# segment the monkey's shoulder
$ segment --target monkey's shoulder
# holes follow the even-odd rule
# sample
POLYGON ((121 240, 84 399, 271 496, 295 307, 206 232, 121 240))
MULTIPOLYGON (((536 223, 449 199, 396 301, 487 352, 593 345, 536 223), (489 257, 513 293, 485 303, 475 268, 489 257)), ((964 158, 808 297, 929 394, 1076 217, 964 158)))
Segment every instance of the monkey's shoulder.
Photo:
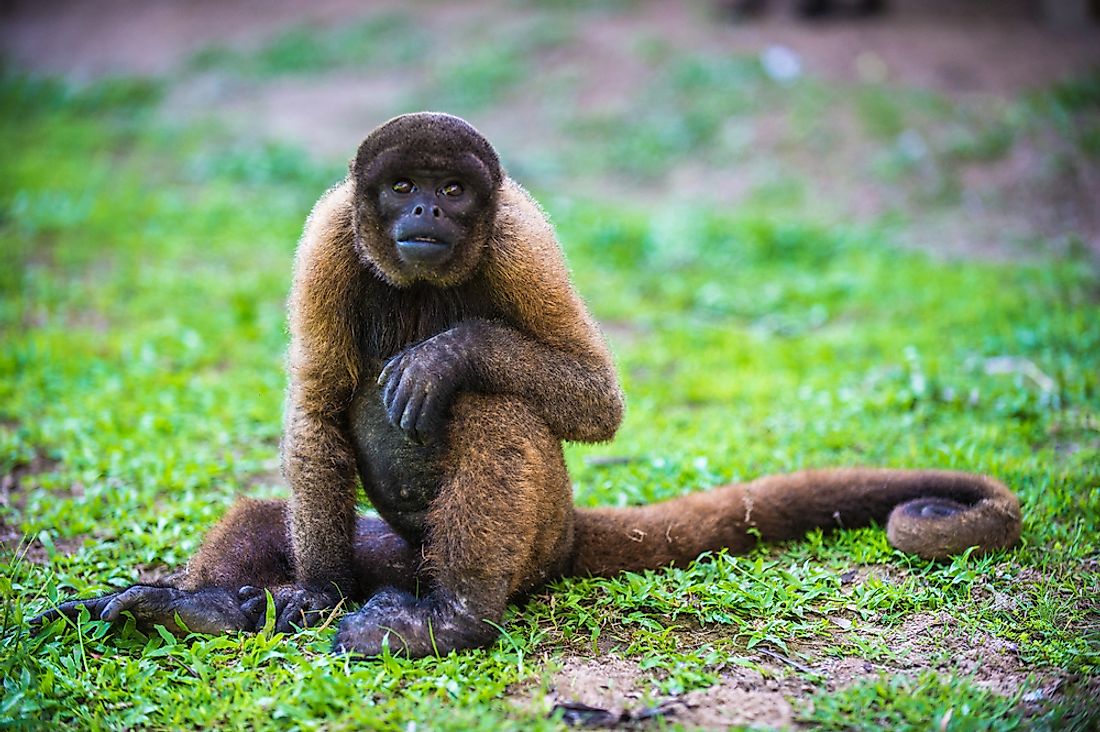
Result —
POLYGON ((314 205, 305 222, 302 239, 302 244, 315 241, 329 241, 353 236, 353 185, 351 179, 345 179, 326 190, 314 205))
POLYGON ((554 284, 569 279, 563 253, 548 215, 534 198, 519 184, 507 177, 502 184, 493 237, 489 243, 484 271, 494 287, 509 291, 554 284))
POLYGON ((501 186, 495 231, 495 238, 505 250, 522 249, 534 250, 559 248, 553 227, 546 212, 529 192, 511 178, 506 178, 501 186))

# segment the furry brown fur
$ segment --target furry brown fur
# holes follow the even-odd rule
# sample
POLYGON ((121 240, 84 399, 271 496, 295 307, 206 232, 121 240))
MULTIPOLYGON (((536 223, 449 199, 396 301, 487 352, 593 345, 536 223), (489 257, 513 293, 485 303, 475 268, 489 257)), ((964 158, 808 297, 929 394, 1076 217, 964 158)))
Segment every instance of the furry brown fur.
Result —
POLYGON ((271 591, 281 630, 310 623, 344 596, 367 603, 342 621, 335 647, 371 656, 388 644, 416 656, 491 643, 508 601, 565 574, 606 574, 689 561, 707 550, 745 551, 757 542, 795 538, 814 527, 851 527, 884 521, 892 544, 925 557, 942 557, 976 545, 982 552, 1011 546, 1019 537, 1019 502, 993 478, 951 472, 847 469, 768 477, 639 508, 575 510, 561 447, 562 440, 610 440, 621 421, 623 402, 608 348, 571 283, 551 226, 535 202, 501 171, 493 148, 468 124, 448 115, 422 114, 391 119, 363 141, 346 180, 323 195, 309 217, 298 251, 290 303, 290 373, 282 461, 292 494, 289 503, 242 500, 211 533, 182 576, 161 587, 137 587, 96 600, 67 602, 59 611, 70 615, 81 602, 109 619, 128 609, 143 623, 184 624, 210 631, 254 628, 271 591), (357 478, 383 521, 355 516, 357 478), (411 220, 420 233, 401 239, 411 220))

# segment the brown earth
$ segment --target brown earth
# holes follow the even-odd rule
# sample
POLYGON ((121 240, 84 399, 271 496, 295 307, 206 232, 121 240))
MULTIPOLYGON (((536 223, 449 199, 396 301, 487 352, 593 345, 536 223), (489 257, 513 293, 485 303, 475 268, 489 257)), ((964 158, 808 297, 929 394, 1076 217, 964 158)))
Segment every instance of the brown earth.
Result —
MULTIPOLYGON (((512 689, 510 700, 518 706, 550 714, 557 708, 592 726, 628 727, 658 715, 687 729, 724 729, 735 725, 780 729, 805 727, 800 721, 811 709, 814 692, 835 692, 859 683, 897 675, 915 679, 927 672, 966 678, 976 686, 1001 696, 1019 696, 1023 714, 1041 713, 1045 702, 1058 698, 1073 679, 1065 673, 1049 669, 1037 671, 1020 658, 1018 647, 981 630, 968 629, 949 613, 913 614, 897 625, 885 626, 871 622, 855 623, 836 617, 831 645, 855 648, 872 640, 891 650, 887 657, 873 659, 825 652, 822 640, 787 654, 760 647, 741 651, 717 669, 718 681, 710 687, 670 697, 659 694, 656 684, 665 675, 659 670, 642 670, 637 660, 620 656, 566 656, 554 664, 539 686, 524 684, 512 689)), ((715 640, 714 628, 698 632, 677 632, 680 648, 692 649, 715 640)), ((1087 699, 1100 694, 1100 681, 1094 679, 1076 693, 1087 699)))
MULTIPOLYGON (((55 470, 61 463, 39 452, 26 462, 16 463, 9 472, 0 475, 0 507, 22 507, 25 501, 24 493, 35 480, 36 476, 55 470)), ((35 564, 47 564, 51 553, 39 538, 25 535, 23 531, 7 522, 0 513, 0 555, 8 553, 35 564)), ((54 548, 59 555, 70 555, 80 548, 87 537, 79 535, 72 537, 53 537, 54 548)), ((85 487, 78 483, 69 488, 71 496, 81 496, 85 487)))
MULTIPOLYGON (((1013 96, 1100 65, 1100 26, 1095 23, 1066 28, 1040 21, 1039 0, 894 0, 888 13, 875 19, 806 23, 794 18, 787 3, 773 3, 770 12, 748 21, 734 21, 723 12, 724 2, 684 3, 671 0, 639 0, 625 8, 587 14, 569 47, 539 58, 540 72, 580 80, 576 103, 586 111, 621 108, 645 90, 653 71, 638 54, 638 42, 654 42, 693 52, 756 53, 768 47, 785 47, 797 54, 807 75, 840 83, 878 81, 945 94, 963 104, 999 104, 1013 96)), ((866 220, 897 211, 920 223, 897 235, 904 242, 935 251, 1000 256, 1043 251, 1061 252, 1078 236, 1100 256, 1100 162, 1079 155, 1056 132, 1027 138, 998 159, 963 163, 957 172, 958 200, 948 205, 929 204, 955 170, 944 172, 934 159, 924 161, 908 184, 886 184, 868 173, 883 147, 870 145, 857 122, 843 114, 823 122, 834 139, 826 154, 807 147, 791 129, 785 114, 763 113, 732 124, 729 133, 744 139, 749 158, 733 167, 686 159, 655 180, 639 181, 618 176, 569 183, 581 195, 736 206, 762 187, 793 178, 806 189, 804 208, 832 219, 866 220)), ((214 45, 253 49, 282 30, 308 23, 327 27, 410 6, 391 0, 364 3, 353 0, 231 0, 125 0, 15 2, 3 4, 0 46, 16 67, 83 80, 107 74, 172 74, 196 52, 214 45)), ((419 81, 416 70, 339 69, 311 75, 250 79, 194 74, 176 76, 163 112, 171 120, 213 117, 245 137, 285 139, 330 162, 347 159, 368 128, 404 108, 405 92, 419 81)), ((551 159, 571 133, 547 119, 545 98, 519 90, 504 105, 473 119, 505 154, 540 147, 551 159)), ((458 32, 504 37, 517 21, 541 18, 535 5, 489 0, 462 4, 414 2, 416 19, 444 45, 458 32)), ((918 148, 927 141, 910 134, 918 148)))
MULTIPOLYGON (((630 12, 588 24, 585 66, 594 71, 593 99, 605 99, 610 94, 631 94, 641 80, 631 75, 619 52, 639 37, 655 32, 678 45, 731 52, 755 52, 768 45, 782 44, 799 51, 812 71, 830 79, 856 79, 862 75, 884 73, 899 84, 952 92, 1009 93, 1040 86, 1100 61, 1098 27, 1054 28, 1040 22, 1037 2, 1010 0, 989 3, 978 0, 894 0, 890 13, 873 20, 808 24, 796 20, 782 5, 754 22, 731 22, 702 4, 649 0, 635 3, 630 12)), ((195 52, 212 44, 253 47, 291 25, 349 23, 387 9, 410 7, 395 0, 360 2, 356 0, 181 0, 174 2, 139 0, 98 0, 93 4, 76 0, 8 0, 0 9, 0 45, 17 66, 80 80, 111 74, 164 74, 174 70, 195 52)), ((491 0, 454 7, 428 2, 412 3, 426 9, 417 15, 442 34, 457 16, 479 15, 489 19, 522 12, 522 6, 491 0)))

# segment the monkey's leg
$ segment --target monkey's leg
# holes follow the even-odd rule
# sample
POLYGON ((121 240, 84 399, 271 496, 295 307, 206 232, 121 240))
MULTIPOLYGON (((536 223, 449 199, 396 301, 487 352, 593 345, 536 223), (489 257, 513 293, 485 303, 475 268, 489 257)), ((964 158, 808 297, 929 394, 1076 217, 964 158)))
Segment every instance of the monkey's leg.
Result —
POLYGON ((173 633, 193 632, 215 634, 254 629, 256 622, 254 618, 243 611, 236 592, 214 587, 190 591, 168 586, 135 585, 126 589, 99 597, 66 601, 55 608, 42 613, 30 621, 32 626, 39 627, 63 616, 76 621, 82 607, 87 608, 91 618, 113 622, 121 620, 123 612, 131 614, 139 628, 147 631, 160 624, 173 633))
MULTIPOLYGON (((285 501, 259 501, 244 499, 239 501, 205 539, 199 551, 189 564, 186 579, 181 585, 186 589, 198 589, 214 586, 233 592, 239 600, 241 611, 252 618, 256 630, 263 626, 268 592, 272 596, 276 614, 275 631, 284 633, 317 624, 330 614, 331 607, 317 605, 317 595, 297 587, 288 524, 288 510, 285 501)), ((356 523, 353 569, 357 576, 357 585, 368 590, 384 585, 410 588, 415 586, 415 576, 420 560, 419 555, 379 518, 359 516, 356 523)))
POLYGON ((248 608, 238 592, 243 584, 285 584, 290 577, 285 559, 288 549, 283 502, 243 500, 238 502, 211 531, 184 571, 155 585, 140 584, 96 598, 71 600, 36 617, 31 623, 40 625, 61 616, 77 619, 81 607, 86 607, 93 618, 114 622, 122 618, 123 613, 130 613, 142 629, 160 625, 173 632, 187 630, 210 634, 254 629, 262 617, 263 606, 248 608))
MULTIPOLYGON (((210 532, 184 572, 157 585, 137 585, 102 597, 69 601, 36 617, 31 623, 41 625, 63 615, 76 620, 83 605, 94 618, 116 622, 125 611, 133 615, 141 628, 149 629, 158 624, 174 632, 181 631, 176 615, 190 631, 212 634, 255 629, 263 624, 267 589, 271 590, 277 612, 277 631, 292 631, 292 624, 305 625, 312 609, 294 593, 290 546, 286 520, 286 505, 284 501, 241 499, 210 532)), ((378 518, 359 517, 355 548, 356 570, 369 586, 390 585, 412 587, 419 556, 378 518)))
POLYGON ((427 592, 421 598, 397 589, 384 589, 342 622, 333 647, 338 651, 377 656, 387 644, 391 651, 415 657, 486 645, 494 640, 508 600, 561 574, 571 545, 573 512, 570 486, 559 442, 523 400, 497 395, 463 394, 454 403, 442 465, 447 470, 437 498, 430 505, 425 545, 427 592))

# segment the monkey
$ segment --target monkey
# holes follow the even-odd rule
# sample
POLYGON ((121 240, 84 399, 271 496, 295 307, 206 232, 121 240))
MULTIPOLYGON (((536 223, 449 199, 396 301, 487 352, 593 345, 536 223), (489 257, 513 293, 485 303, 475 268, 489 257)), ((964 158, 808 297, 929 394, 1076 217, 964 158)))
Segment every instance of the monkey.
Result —
POLYGON ((1020 534, 1020 502, 1004 484, 988 476, 947 471, 835 468, 764 477, 647 505, 622 508, 575 508, 563 454, 564 441, 601 442, 611 440, 623 419, 624 399, 604 337, 571 282, 564 256, 548 218, 532 197, 505 173, 494 147, 466 121, 448 114, 423 112, 395 117, 371 131, 350 162, 346 178, 321 196, 307 220, 296 253, 289 305, 288 383, 280 460, 290 491, 289 501, 241 499, 212 530, 182 572, 154 585, 138 585, 97 598, 70 600, 37 616, 37 624, 81 612, 112 622, 129 613, 139 626, 207 633, 260 629, 270 603, 279 633, 316 625, 346 601, 362 603, 339 622, 334 651, 370 658, 388 649, 414 658, 492 644, 507 606, 561 576, 601 576, 688 563, 706 551, 748 552, 759 543, 796 539, 811 529, 883 524, 894 547, 927 558, 944 558, 973 547, 984 553, 1013 546, 1020 534), (356 508, 359 485, 378 515, 358 515, 356 508))

